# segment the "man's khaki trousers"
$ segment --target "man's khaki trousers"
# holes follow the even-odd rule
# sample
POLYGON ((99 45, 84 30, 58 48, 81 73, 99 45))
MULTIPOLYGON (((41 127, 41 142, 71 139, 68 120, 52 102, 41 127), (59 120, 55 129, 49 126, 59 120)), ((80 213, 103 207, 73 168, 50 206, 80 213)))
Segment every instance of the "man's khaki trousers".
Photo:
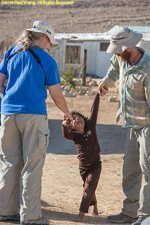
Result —
POLYGON ((123 213, 129 216, 133 217, 142 216, 146 217, 150 216, 150 126, 147 126, 140 129, 130 129, 127 135, 126 144, 126 148, 124 164, 123 169, 123 190, 126 196, 126 198, 123 203, 123 210, 122 208, 123 213), (142 173, 143 175, 143 181, 142 178, 142 173))
POLYGON ((38 219, 42 217, 41 208, 41 185, 42 169, 44 164, 47 146, 48 146, 49 136, 48 121, 46 115, 22 114, 15 114, 11 115, 2 115, 1 121, 2 123, 0 130, 0 214, 5 216, 10 215, 14 215, 20 212, 21 221, 25 222, 29 220, 33 220, 38 219))

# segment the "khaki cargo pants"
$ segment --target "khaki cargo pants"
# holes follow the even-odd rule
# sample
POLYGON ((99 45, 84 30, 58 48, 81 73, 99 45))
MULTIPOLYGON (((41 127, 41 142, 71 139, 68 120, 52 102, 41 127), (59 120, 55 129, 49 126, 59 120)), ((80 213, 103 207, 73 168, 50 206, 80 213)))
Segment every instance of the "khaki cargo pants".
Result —
POLYGON ((143 216, 147 217, 150 216, 150 126, 147 126, 140 129, 129 129, 127 136, 126 143, 126 147, 125 158, 123 168, 123 190, 126 196, 126 198, 123 203, 123 210, 122 208, 123 213, 127 215, 132 217, 143 216), (143 183, 142 180, 142 173, 143 175, 143 183))
POLYGON ((41 185, 42 169, 44 164, 49 137, 48 121, 46 115, 22 114, 15 114, 7 116, 3 114, 1 120, 2 124, 0 130, 0 215, 14 215, 20 212, 21 221, 33 220, 42 217, 41 208, 41 185))

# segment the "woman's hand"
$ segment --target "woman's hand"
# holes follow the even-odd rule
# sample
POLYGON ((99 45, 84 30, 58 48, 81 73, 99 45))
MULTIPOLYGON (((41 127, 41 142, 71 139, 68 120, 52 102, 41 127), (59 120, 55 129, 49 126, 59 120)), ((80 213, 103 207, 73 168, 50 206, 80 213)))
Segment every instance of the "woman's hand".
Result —
POLYGON ((65 114, 64 115, 64 119, 62 123, 62 125, 68 127, 72 125, 72 121, 70 119, 69 120, 65 114))

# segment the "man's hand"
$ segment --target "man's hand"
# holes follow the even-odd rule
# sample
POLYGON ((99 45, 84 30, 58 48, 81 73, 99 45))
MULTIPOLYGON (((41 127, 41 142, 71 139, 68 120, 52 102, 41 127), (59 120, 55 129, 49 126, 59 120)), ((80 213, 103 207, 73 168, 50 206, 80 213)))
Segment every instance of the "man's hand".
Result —
POLYGON ((109 85, 107 83, 104 82, 100 83, 100 84, 98 88, 98 92, 100 96, 104 96, 108 91, 109 89, 109 85))

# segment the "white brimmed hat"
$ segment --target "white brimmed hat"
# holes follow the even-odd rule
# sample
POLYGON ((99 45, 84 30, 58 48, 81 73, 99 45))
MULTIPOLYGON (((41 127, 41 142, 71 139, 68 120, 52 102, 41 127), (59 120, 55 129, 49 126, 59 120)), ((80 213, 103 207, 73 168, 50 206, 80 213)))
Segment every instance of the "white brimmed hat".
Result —
POLYGON ((110 45, 108 46, 107 53, 120 53, 124 51, 126 49, 130 47, 132 47, 138 44, 142 38, 143 35, 141 33, 137 32, 134 31, 129 29, 128 27, 120 26, 113 34, 111 37, 110 41, 110 45))
POLYGON ((52 45, 52 47, 54 47, 58 45, 58 43, 54 38, 54 33, 55 35, 53 28, 47 23, 43 21, 39 20, 37 22, 36 20, 33 24, 32 28, 26 29, 26 31, 30 31, 35 32, 46 34, 50 40, 52 45))

